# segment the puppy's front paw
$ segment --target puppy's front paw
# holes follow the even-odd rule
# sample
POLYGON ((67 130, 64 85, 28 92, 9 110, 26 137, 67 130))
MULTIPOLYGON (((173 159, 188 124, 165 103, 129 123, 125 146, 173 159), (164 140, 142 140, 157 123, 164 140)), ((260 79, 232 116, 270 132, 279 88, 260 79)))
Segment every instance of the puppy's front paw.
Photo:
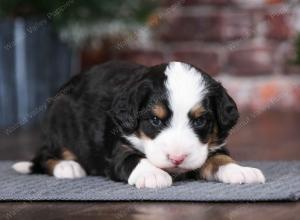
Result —
POLYGON ((233 184, 254 183, 263 183, 265 182, 265 178, 262 172, 258 169, 249 167, 245 167, 232 163, 226 165, 220 166, 218 170, 215 175, 216 180, 220 181, 221 182, 233 184))
POLYGON ((56 178, 69 178, 67 179, 80 178, 86 176, 86 173, 79 163, 72 161, 64 160, 66 161, 61 161, 54 167, 53 174, 56 178))
POLYGON ((134 184, 138 188, 161 188, 168 187, 172 185, 172 179, 170 175, 164 171, 160 170, 155 170, 157 171, 152 171, 144 173, 143 173, 139 176, 137 178, 134 184))
POLYGON ((166 172, 158 168, 157 168, 151 164, 145 159, 144 159, 140 161, 140 162, 132 172, 128 180, 129 185, 134 185, 138 188, 159 188, 168 187, 172 185, 172 179, 170 175, 166 172))

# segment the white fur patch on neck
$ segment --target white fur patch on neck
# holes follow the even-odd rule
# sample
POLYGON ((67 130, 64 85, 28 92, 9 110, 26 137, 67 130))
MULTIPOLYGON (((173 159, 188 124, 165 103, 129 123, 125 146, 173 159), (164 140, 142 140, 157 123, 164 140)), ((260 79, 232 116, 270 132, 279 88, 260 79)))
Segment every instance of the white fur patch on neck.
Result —
POLYGON ((144 147, 145 143, 144 143, 145 141, 138 137, 134 134, 130 135, 126 136, 125 134, 124 138, 126 138, 132 145, 132 147, 139 151, 143 153, 145 153, 145 151, 144 147))
POLYGON ((202 100, 206 92, 205 82, 202 75, 199 71, 192 67, 187 64, 179 62, 170 62, 165 72, 167 79, 165 84, 169 94, 169 100, 171 108, 174 112, 172 123, 176 124, 184 122, 188 121, 182 117, 187 117, 188 112, 198 103, 202 100))

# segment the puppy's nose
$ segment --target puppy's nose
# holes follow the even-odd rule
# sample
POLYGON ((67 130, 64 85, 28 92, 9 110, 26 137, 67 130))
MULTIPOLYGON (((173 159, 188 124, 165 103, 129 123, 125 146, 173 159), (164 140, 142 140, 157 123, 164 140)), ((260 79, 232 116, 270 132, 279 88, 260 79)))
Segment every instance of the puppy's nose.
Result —
POLYGON ((179 165, 184 161, 187 156, 188 155, 182 154, 180 155, 168 155, 168 159, 175 165, 179 165))

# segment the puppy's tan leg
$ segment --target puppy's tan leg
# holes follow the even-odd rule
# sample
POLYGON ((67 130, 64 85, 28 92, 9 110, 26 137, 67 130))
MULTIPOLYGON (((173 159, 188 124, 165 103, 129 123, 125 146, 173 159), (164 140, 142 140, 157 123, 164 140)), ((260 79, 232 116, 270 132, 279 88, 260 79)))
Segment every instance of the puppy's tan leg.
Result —
POLYGON ((67 178, 71 179, 76 178, 80 178, 86 176, 86 172, 85 171, 78 162, 71 160, 55 160, 51 159, 46 162, 47 166, 47 170, 50 175, 52 175, 57 178, 67 178))
POLYGON ((234 160, 229 156, 220 154, 210 156, 200 170, 200 176, 205 179, 208 180, 234 184, 251 183, 265 183, 265 177, 259 169, 249 167, 245 167, 241 166, 234 162, 234 160))
POLYGON ((46 161, 46 165, 47 173, 56 177, 57 178, 71 178, 69 179, 76 178, 80 178, 86 176, 86 172, 85 171, 78 162, 75 161, 76 159, 75 155, 70 151, 66 149, 64 149, 62 153, 62 159, 50 159, 46 161))
POLYGON ((217 172, 220 166, 226 165, 234 162, 232 158, 226 155, 216 155, 209 157, 200 170, 200 174, 203 179, 210 180, 215 180, 215 175, 217 172))

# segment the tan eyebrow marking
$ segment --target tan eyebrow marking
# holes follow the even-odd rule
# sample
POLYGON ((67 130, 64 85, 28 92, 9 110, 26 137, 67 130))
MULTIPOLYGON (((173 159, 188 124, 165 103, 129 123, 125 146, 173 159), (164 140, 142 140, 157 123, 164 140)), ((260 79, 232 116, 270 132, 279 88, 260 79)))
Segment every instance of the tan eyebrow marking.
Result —
POLYGON ((190 113, 193 118, 197 118, 203 115, 204 112, 206 111, 204 107, 199 104, 195 105, 191 110, 190 113))
POLYGON ((142 130, 140 130, 136 133, 137 137, 138 137, 143 140, 151 140, 151 138, 146 135, 142 130))
POLYGON ((161 103, 157 104, 156 104, 152 107, 152 111, 154 115, 161 119, 163 119, 167 117, 167 111, 165 106, 161 103))
POLYGON ((217 145, 218 139, 218 129, 216 125, 215 125, 212 132, 209 136, 208 143, 208 147, 215 147, 217 145))

